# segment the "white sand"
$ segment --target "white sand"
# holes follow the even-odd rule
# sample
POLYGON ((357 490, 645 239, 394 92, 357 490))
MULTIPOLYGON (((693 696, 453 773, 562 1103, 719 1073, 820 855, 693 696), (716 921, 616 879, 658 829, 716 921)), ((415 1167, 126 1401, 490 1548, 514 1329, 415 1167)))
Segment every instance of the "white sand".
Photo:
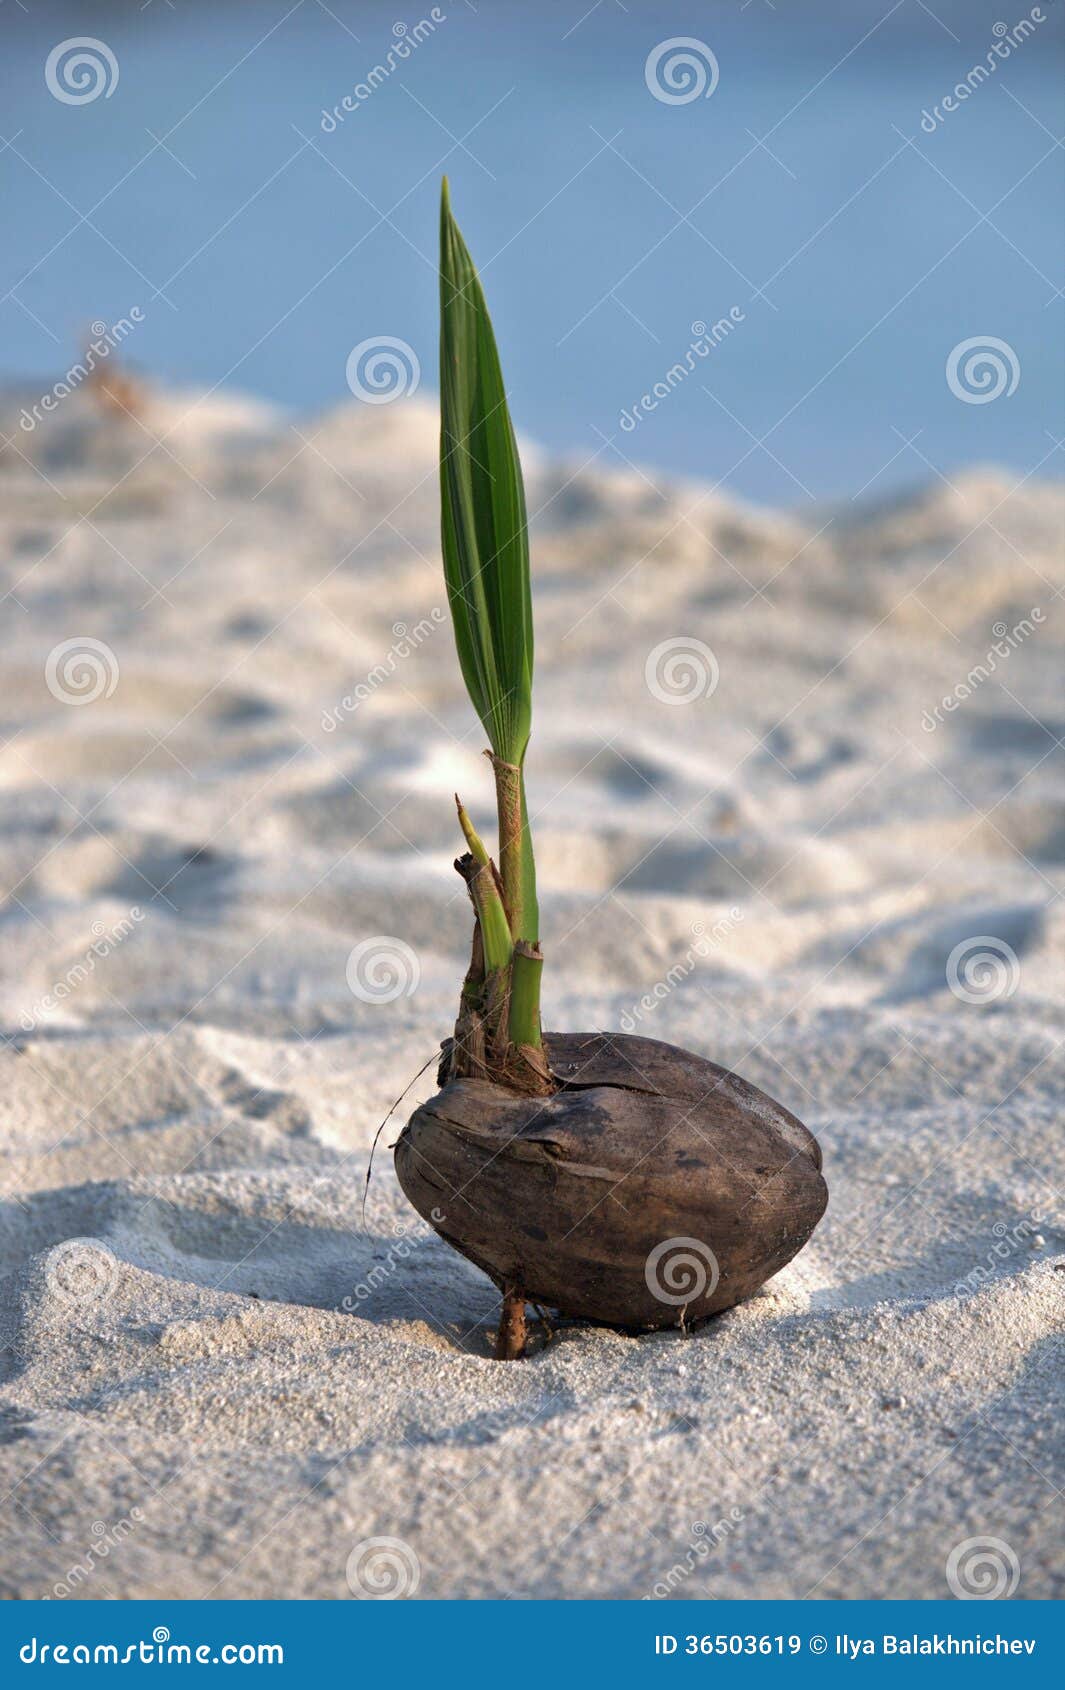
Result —
POLYGON ((615 1029, 677 964, 676 982, 637 1027, 730 1064, 802 1115, 824 1146, 830 1210, 805 1253, 757 1298, 687 1339, 571 1327, 521 1365, 489 1360, 494 1288, 411 1214, 381 1146, 363 1232, 358 1211, 370 1139, 388 1103, 450 1029, 468 941, 451 791, 489 826, 490 787, 446 624, 436 538, 435 413, 422 399, 375 409, 350 405, 301 426, 237 399, 156 396, 140 424, 104 425, 83 394, 28 436, 16 416, 33 391, 6 399, 3 489, 3 1008, 0 1481, 6 1497, 0 1585, 9 1595, 349 1597, 348 1555, 364 1538, 398 1538, 422 1596, 946 1596, 950 1550, 975 1536, 1001 1539, 1018 1564, 1020 1597, 1060 1593, 1062 1206, 1051 1185, 1060 1162, 1060 774, 1061 492, 1040 480, 977 470, 895 501, 795 517, 746 509, 720 494, 530 455, 538 634, 537 714, 529 764, 544 909, 548 1025, 615 1029), (721 668, 717 693, 684 706, 657 701, 644 684, 647 652, 673 637, 709 642, 721 668), (345 982, 351 948, 379 934, 413 947, 421 983, 392 1003, 360 1002, 345 982), (55 699, 44 676, 54 646, 87 635, 113 651, 118 685, 85 707, 55 699), (983 934, 996 942, 1011 991, 967 1003, 946 982, 954 947, 983 934), (1033 606, 1046 617, 933 733, 921 720, 1033 606), (380 664, 389 669, 330 734, 321 719, 380 664), (425 618, 431 632, 392 666, 388 650, 425 618))

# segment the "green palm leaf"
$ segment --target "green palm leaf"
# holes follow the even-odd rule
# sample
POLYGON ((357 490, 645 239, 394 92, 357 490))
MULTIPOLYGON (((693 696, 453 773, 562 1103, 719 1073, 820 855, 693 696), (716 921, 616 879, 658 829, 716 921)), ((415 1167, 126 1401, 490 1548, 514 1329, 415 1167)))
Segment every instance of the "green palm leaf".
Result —
POLYGON ((512 765, 521 765, 530 734, 533 643, 526 509, 521 469, 495 340, 482 288, 465 242, 452 215, 446 178, 442 190, 440 238, 441 343, 440 348, 442 539, 445 574, 459 658, 466 686, 496 757, 512 765))
POLYGON ((535 874, 522 771, 530 731, 533 648, 527 521, 522 473, 494 335, 480 280, 451 210, 446 177, 442 189, 440 237, 441 346, 440 350, 442 548, 446 581, 460 663, 466 686, 491 744, 496 778, 500 836, 500 871, 513 938, 535 944, 539 935, 535 874))

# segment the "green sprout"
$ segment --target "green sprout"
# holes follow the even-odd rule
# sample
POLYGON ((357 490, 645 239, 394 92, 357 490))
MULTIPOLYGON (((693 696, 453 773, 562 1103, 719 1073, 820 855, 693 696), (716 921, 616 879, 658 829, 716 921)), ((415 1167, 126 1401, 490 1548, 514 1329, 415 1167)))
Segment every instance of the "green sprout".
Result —
POLYGON ((467 691, 488 737, 496 787, 499 849, 498 874, 460 804, 459 816, 470 854, 463 869, 477 917, 484 981, 481 1006, 496 1023, 491 1042, 499 1053, 505 1007, 505 1043, 531 1053, 541 1047, 539 1000, 541 972, 535 870, 524 781, 524 763, 532 721, 533 636, 527 520, 522 473, 495 338, 479 277, 451 210, 446 177, 442 189, 440 236, 441 529, 444 569, 460 664, 467 691))

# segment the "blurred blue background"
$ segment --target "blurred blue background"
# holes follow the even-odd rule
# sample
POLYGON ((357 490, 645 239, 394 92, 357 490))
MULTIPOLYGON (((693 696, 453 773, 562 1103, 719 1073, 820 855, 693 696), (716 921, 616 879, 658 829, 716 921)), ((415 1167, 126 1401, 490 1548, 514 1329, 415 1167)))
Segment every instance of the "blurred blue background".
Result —
POLYGON ((1045 0, 1046 21, 932 134, 920 120, 994 45, 994 25, 1029 15, 1019 0, 819 0, 676 5, 637 0, 446 1, 441 21, 358 110, 326 134, 320 122, 430 7, 285 0, 228 5, 150 0, 148 4, 5 5, 0 16, 4 206, 0 372, 51 379, 71 362, 88 321, 144 311, 128 356, 158 380, 241 388, 307 411, 349 398, 344 367, 353 344, 369 336, 401 336, 417 351, 427 391, 434 387, 438 177, 447 169, 460 222, 483 269, 520 430, 580 457, 615 454, 777 504, 885 492, 926 473, 906 438, 943 472, 979 459, 1053 474, 1063 385, 1061 163, 1063 108, 1061 5, 1045 0), (1021 365, 1017 392, 990 405, 963 404, 947 388, 944 362, 958 341, 988 334, 1010 343, 1021 365), (651 97, 643 74, 648 52, 670 36, 697 36, 713 50, 721 75, 713 96, 674 106, 651 97), (121 69, 113 95, 77 107, 56 101, 43 79, 49 49, 76 34, 105 40, 121 69), (689 347, 693 321, 713 322, 736 306, 745 320, 656 412, 626 434, 617 421, 689 347))

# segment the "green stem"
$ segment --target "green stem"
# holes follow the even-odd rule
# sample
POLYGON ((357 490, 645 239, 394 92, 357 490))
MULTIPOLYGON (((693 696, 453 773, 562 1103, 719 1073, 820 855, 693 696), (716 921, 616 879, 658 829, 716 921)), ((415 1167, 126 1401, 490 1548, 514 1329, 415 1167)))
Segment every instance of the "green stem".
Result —
POLYGON ((540 1009, 540 991, 543 957, 538 947, 519 940, 514 949, 511 972, 511 988, 508 1030, 510 1040, 514 1045, 539 1048, 541 1044, 540 1009))
POLYGON ((534 945, 538 942, 538 910, 535 869, 522 766, 509 763, 489 752, 495 775, 499 832, 499 860, 504 899, 514 940, 523 939, 534 945))
POLYGON ((539 914, 533 849, 524 779, 523 765, 520 780, 520 798, 522 821, 521 850, 521 872, 523 892, 524 931, 520 936, 536 946, 539 940, 539 914))
POLYGON ((522 767, 491 756, 496 779, 500 850, 500 865, 504 901, 514 943, 508 1032, 512 1044, 540 1047, 540 991, 543 960, 538 943, 538 908, 533 850, 522 767))
POLYGON ((499 863, 504 899, 512 936, 515 940, 526 937, 524 900, 522 780, 520 767, 489 752, 495 777, 498 819, 499 863))

